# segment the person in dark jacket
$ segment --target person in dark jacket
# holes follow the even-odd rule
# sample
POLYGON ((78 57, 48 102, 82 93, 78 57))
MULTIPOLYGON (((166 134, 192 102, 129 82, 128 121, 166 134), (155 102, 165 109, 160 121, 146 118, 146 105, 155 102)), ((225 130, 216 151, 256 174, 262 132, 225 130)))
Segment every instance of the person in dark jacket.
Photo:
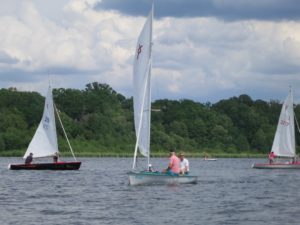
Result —
POLYGON ((25 162, 25 164, 28 165, 32 163, 33 157, 33 153, 31 153, 26 157, 25 162))
POLYGON ((58 154, 57 151, 53 157, 53 163, 57 163, 58 161, 58 154))

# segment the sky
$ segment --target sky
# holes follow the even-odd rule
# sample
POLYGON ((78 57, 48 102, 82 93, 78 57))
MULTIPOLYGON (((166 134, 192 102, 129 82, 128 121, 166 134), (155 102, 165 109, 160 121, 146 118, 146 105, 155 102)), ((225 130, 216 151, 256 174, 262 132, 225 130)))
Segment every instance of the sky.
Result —
MULTIPOLYGON (((152 78, 152 99, 191 99, 201 103, 214 102, 243 94, 249 95, 252 99, 273 100, 284 100, 288 93, 289 85, 293 88, 295 103, 300 104, 300 5, 296 0, 154 0, 153 47, 152 59, 153 63, 152 78)), ((107 83, 115 90, 127 97, 133 96, 132 78, 133 60, 137 39, 151 7, 152 0, 0 0, 0 88, 14 87, 22 91, 37 91, 45 96, 49 80, 54 88, 69 88, 84 89, 86 84, 93 82, 107 83)))

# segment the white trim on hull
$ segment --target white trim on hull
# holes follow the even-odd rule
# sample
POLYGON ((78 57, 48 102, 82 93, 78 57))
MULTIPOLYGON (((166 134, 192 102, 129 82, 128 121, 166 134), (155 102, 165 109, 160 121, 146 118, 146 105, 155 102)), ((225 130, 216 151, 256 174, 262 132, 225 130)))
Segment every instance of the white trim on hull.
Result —
POLYGON ((259 169, 300 169, 300 162, 296 162, 298 163, 274 163, 270 164, 266 163, 254 164, 253 163, 252 168, 259 169))
POLYGON ((197 182, 197 176, 185 175, 173 175, 165 174, 158 172, 134 172, 130 171, 132 172, 128 172, 129 178, 129 184, 132 185, 139 185, 160 184, 196 184, 197 182))

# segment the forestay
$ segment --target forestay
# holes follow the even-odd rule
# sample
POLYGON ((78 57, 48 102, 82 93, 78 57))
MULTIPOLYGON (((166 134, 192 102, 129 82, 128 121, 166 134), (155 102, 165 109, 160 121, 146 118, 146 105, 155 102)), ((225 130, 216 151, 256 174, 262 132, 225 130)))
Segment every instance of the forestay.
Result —
POLYGON ((152 33, 153 6, 152 9, 138 39, 134 61, 133 76, 134 98, 134 119, 136 135, 136 144, 133 168, 135 167, 135 163, 137 151, 137 147, 138 147, 142 155, 149 158, 150 146, 150 139, 151 97, 151 55, 152 33))
POLYGON ((33 138, 31 141, 23 158, 25 158, 31 153, 33 153, 33 157, 36 158, 42 157, 53 156, 58 150, 56 128, 54 110, 53 98, 52 93, 52 89, 49 85, 47 96, 46 95, 44 110, 42 118, 33 138))
POLYGON ((289 94, 285 100, 282 107, 280 115, 276 132, 272 147, 272 151, 274 152, 276 156, 289 157, 295 157, 295 134, 294 119, 293 100, 292 91, 290 90, 289 94))

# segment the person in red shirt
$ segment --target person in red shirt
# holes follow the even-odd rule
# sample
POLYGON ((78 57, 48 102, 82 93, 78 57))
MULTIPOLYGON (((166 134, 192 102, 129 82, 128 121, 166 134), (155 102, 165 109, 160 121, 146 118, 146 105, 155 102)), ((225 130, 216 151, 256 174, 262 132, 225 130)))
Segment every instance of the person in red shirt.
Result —
POLYGON ((269 162, 271 165, 274 161, 275 156, 276 156, 274 152, 272 150, 269 155, 269 162))
POLYGON ((175 174, 179 174, 180 172, 180 160, 176 155, 174 150, 171 150, 169 156, 170 156, 169 161, 168 168, 163 171, 164 173, 175 174))

